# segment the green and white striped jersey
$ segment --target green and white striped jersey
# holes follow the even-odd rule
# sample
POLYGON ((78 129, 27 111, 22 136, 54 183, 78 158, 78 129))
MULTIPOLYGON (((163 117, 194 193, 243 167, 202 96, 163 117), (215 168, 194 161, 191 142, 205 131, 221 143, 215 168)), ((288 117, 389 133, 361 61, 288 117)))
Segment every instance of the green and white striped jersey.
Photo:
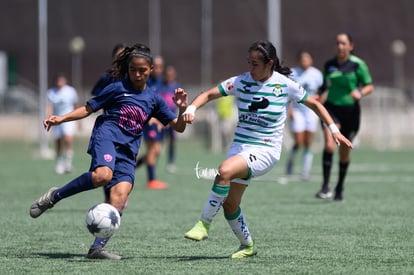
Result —
POLYGON ((283 132, 287 114, 288 103, 291 101, 303 103, 307 96, 306 91, 297 83, 285 76, 277 72, 273 72, 272 76, 264 82, 258 82, 252 79, 250 73, 247 72, 238 76, 232 77, 222 82, 217 86, 223 96, 235 95, 238 109, 238 121, 233 142, 263 147, 276 147, 280 149, 283 139, 283 132))

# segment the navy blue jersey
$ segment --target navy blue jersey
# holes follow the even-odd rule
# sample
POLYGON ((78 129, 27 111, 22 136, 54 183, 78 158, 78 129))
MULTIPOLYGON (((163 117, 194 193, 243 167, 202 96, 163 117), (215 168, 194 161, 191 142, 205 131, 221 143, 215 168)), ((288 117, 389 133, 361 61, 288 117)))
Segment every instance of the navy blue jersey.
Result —
POLYGON ((129 80, 125 79, 126 80, 114 82, 105 87, 99 95, 88 100, 87 103, 94 111, 101 109, 105 112, 97 118, 94 126, 89 147, 93 146, 94 139, 109 140, 118 145, 127 148, 134 157, 137 155, 142 135, 142 130, 144 126, 151 117, 154 117, 166 126, 171 121, 177 117, 168 107, 164 100, 158 94, 151 91, 148 87, 142 91, 135 90, 131 86, 129 80))
POLYGON ((113 76, 112 75, 112 70, 108 70, 108 71, 101 75, 98 81, 93 88, 91 92, 92 95, 94 96, 98 96, 100 92, 102 92, 105 87, 110 84, 117 81, 117 79, 113 76))
POLYGON ((150 75, 147 81, 147 85, 150 87, 153 92, 158 92, 163 83, 163 80, 161 76, 157 78, 154 78, 150 75))

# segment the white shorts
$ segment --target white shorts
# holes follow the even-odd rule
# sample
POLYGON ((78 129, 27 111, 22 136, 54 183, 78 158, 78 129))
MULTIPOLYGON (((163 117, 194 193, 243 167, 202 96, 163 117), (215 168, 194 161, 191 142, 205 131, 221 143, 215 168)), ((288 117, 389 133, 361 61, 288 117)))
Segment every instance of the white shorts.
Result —
POLYGON ((311 132, 315 132, 317 130, 319 118, 311 109, 307 108, 305 109, 293 109, 293 118, 290 122, 290 127, 292 132, 294 133, 307 131, 311 132))
POLYGON ((246 161, 251 173, 251 177, 244 179, 236 178, 231 180, 231 182, 234 182, 247 185, 249 184, 252 177, 260 176, 266 173, 272 169, 276 165, 280 158, 281 150, 276 148, 271 148, 254 146, 243 144, 236 143, 232 143, 226 158, 236 155, 242 156, 246 161))
POLYGON ((56 139, 61 138, 65 136, 72 136, 75 134, 77 125, 76 123, 78 123, 75 121, 69 121, 71 122, 66 122, 56 126, 53 126, 53 137, 56 139))

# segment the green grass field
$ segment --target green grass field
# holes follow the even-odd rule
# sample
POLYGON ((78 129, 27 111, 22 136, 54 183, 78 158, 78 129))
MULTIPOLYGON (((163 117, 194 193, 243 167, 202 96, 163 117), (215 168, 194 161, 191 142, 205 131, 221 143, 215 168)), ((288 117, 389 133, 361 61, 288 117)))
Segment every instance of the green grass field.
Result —
MULTIPOLYGON (((402 152, 369 150, 362 148, 355 149, 346 184, 344 203, 317 200, 314 196, 320 185, 320 152, 315 152, 314 167, 311 180, 307 182, 292 180, 286 185, 277 184, 277 178, 283 175, 286 152, 282 155, 282 161, 268 174, 253 181, 245 194, 242 207, 258 249, 258 256, 246 259, 234 260, 227 258, 239 245, 220 212, 211 227, 209 240, 201 242, 194 242, 184 239, 183 234, 198 220, 212 184, 211 180, 197 179, 194 169, 198 161, 200 167, 216 168, 225 154, 212 154, 201 144, 186 140, 178 143, 177 174, 165 173, 165 153, 159 161, 158 177, 170 183, 170 189, 161 191, 145 190, 146 169, 141 167, 137 172, 135 187, 123 216, 121 228, 107 245, 107 249, 123 256, 122 261, 91 261, 84 258, 93 238, 85 227, 84 220, 87 208, 103 200, 102 190, 95 190, 82 193, 61 202, 36 220, 29 217, 28 211, 31 203, 52 186, 60 186, 89 168, 89 157, 86 153, 86 140, 78 139, 76 143, 75 170, 71 175, 58 176, 53 173, 54 160, 38 160, 33 157, 38 145, 15 142, 2 142, 0 158, 0 228, 0 274, 414 274, 414 165, 412 160, 414 149, 402 152)), ((337 171, 336 164, 332 178, 336 181, 337 171)))

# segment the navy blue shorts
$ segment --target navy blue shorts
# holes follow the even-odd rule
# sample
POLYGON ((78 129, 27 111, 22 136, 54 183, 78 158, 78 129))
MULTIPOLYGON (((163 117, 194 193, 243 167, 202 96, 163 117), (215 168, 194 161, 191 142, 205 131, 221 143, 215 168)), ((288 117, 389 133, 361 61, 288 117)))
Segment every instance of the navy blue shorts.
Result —
POLYGON ((162 142, 164 138, 164 132, 163 130, 159 131, 156 124, 151 124, 153 125, 146 124, 143 129, 143 133, 144 139, 146 142, 151 141, 155 141, 162 142))
POLYGON ((126 147, 120 144, 116 144, 109 140, 96 140, 90 145, 88 153, 92 156, 90 171, 94 171, 98 167, 102 166, 106 166, 110 168, 113 172, 113 177, 111 181, 103 188, 108 189, 120 182, 124 182, 125 181, 134 184, 135 174, 135 158, 131 151, 126 147))

